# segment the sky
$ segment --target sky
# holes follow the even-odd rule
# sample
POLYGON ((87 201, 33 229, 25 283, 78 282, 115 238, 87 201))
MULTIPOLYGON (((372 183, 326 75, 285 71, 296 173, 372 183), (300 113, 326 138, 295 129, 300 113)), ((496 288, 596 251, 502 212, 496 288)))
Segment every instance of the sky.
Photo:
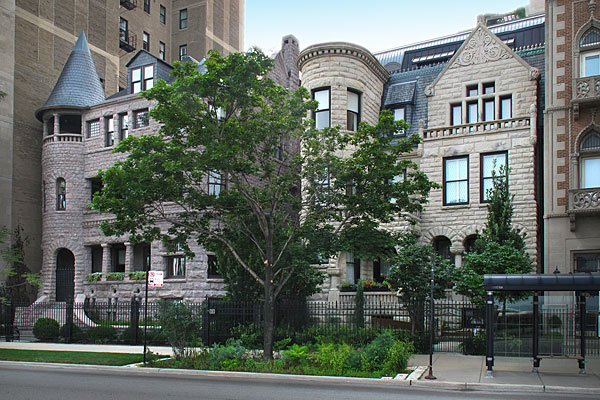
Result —
POLYGON ((298 39, 301 50, 313 44, 336 41, 350 42, 365 47, 372 52, 379 51, 432 39, 470 29, 476 25, 477 15, 495 13, 505 13, 527 5, 529 0, 378 0, 297 0, 293 1, 273 0, 245 0, 244 50, 256 46, 269 55, 281 47, 281 37, 291 33, 298 39))

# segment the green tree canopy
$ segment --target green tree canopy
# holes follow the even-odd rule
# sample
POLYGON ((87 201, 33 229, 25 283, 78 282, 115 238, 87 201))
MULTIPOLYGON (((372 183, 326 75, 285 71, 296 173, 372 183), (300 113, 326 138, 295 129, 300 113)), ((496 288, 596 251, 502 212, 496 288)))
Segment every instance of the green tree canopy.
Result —
MULTIPOLYGON (((357 132, 341 132, 337 127, 316 131, 305 117, 316 105, 303 87, 291 93, 266 77, 273 61, 257 50, 246 53, 234 53, 225 58, 212 51, 205 63, 206 73, 199 72, 195 65, 176 63, 172 73, 176 79, 171 85, 161 81, 143 95, 156 103, 149 115, 162 125, 157 135, 131 137, 121 142, 114 151, 127 154, 126 158, 100 174, 104 185, 102 193, 95 196, 92 207, 115 217, 100 226, 106 235, 130 234, 131 242, 162 240, 166 243, 188 243, 188 239, 227 256, 221 258, 231 268, 233 260, 263 290, 265 357, 272 358, 274 302, 297 272, 317 253, 325 256, 356 245, 355 237, 380 240, 391 235, 379 225, 421 210, 433 185, 414 163, 399 156, 414 149, 420 138, 399 139, 393 134, 405 126, 394 121, 390 112, 384 112, 377 126, 361 123, 357 132), (407 170, 406 179, 396 179, 407 170)), ((242 274, 236 271, 231 274, 230 288, 234 289, 233 278, 242 274)), ((364 249, 375 249, 368 243, 361 243, 364 249)))

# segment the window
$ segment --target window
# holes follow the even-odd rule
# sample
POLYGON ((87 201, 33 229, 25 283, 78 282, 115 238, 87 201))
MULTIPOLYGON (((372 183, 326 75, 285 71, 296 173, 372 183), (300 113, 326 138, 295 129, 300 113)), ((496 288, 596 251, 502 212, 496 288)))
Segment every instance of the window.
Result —
MULTIPOLYGON (((54 135, 54 117, 50 117, 46 122, 46 129, 47 133, 46 134, 47 136, 51 136, 54 135)), ((88 131, 88 137, 89 135, 89 129, 88 131)))
POLYGON ((151 245, 148 243, 141 243, 133 246, 133 271, 149 271, 151 263, 151 245))
POLYGON ((351 90, 347 90, 347 130, 352 131, 356 131, 360 120, 360 94, 351 90))
POLYGON ((315 125, 316 129, 322 129, 330 126, 330 89, 328 88, 313 90, 313 99, 317 101, 318 105, 313 115, 313 119, 315 120, 315 125))
POLYGON ((105 117, 105 146, 108 147, 113 146, 115 137, 114 134, 114 118, 115 117, 111 116, 109 117, 105 117))
POLYGON ((143 49, 147 51, 150 51, 150 34, 144 31, 143 34, 143 49))
POLYGON ((380 283, 384 281, 387 276, 389 276, 390 270, 394 263, 394 262, 388 260, 384 260, 378 259, 373 262, 373 280, 380 283))
POLYGON ((358 283, 361 278, 360 269, 360 259, 355 259, 353 253, 346 253, 346 281, 354 283, 358 283))
POLYGON ((510 96, 502 96, 504 97, 500 97, 500 119, 508 119, 512 118, 512 97, 510 96))
POLYGON ((177 243, 174 252, 170 253, 169 257, 166 257, 167 265, 166 278, 180 278, 185 277, 186 269, 186 260, 184 252, 184 247, 181 243, 177 243))
MULTIPOLYGON (((394 176, 392 179, 392 183, 394 184, 404 182, 407 178, 407 171, 405 168, 404 171, 399 175, 394 176)), ((397 200, 395 197, 391 197, 389 200, 390 203, 395 204, 397 200)))
POLYGON ((475 251, 475 243, 479 235, 475 234, 474 235, 470 235, 465 238, 463 242, 463 245, 465 249, 465 252, 471 252, 475 251))
POLYGON ((484 95, 488 94, 492 94, 495 93, 495 83, 493 82, 483 83, 483 93, 484 95))
POLYGON ((128 42, 129 41, 128 28, 128 22, 125 18, 120 18, 120 40, 124 42, 128 42))
POLYGON ((179 46, 179 61, 182 61, 185 56, 187 56, 187 45, 184 44, 179 46))
POLYGON ((143 90, 150 90, 153 86, 154 76, 153 72, 154 72, 153 64, 141 67, 131 69, 132 93, 137 93, 143 90))
POLYGON ((595 272, 600 272, 600 253, 581 253, 575 255, 575 268, 576 272, 582 272, 586 273, 595 272))
POLYGON ((580 41, 580 48, 581 52, 580 61, 580 77, 584 77, 600 75, 600 51, 597 49, 600 44, 600 30, 593 28, 584 34, 580 41))
POLYGON ((162 24, 166 24, 166 9, 161 3, 160 8, 160 21, 162 24))
POLYGON ((101 126, 100 121, 101 120, 97 119, 96 120, 88 121, 87 123, 87 127, 88 137, 95 137, 100 135, 101 133, 101 126))
POLYGON ((134 112, 135 118, 135 128, 137 128, 144 127, 149 125, 149 122, 148 109, 142 109, 134 112))
POLYGON ((493 188, 493 175, 500 177, 501 168, 505 178, 507 175, 507 155, 506 151, 501 153, 487 154, 481 154, 481 180, 480 184, 481 202, 485 202, 489 201, 490 192, 493 188))
POLYGON ((451 106, 451 125, 461 125, 462 123, 462 105, 460 104, 454 104, 452 105, 451 106))
POLYGON ((165 43, 161 41, 160 43, 159 41, 159 57, 161 60, 165 60, 166 47, 165 43))
POLYGON ((181 9, 179 12, 179 29, 183 29, 187 28, 188 16, 187 9, 181 9))
POLYGON ((129 122, 129 118, 127 113, 121 113, 117 116, 119 116, 119 140, 123 140, 127 138, 128 137, 129 127, 128 129, 129 122))
POLYGON ((454 254, 452 254, 450 250, 451 246, 451 241, 447 237, 443 236, 439 236, 433 239, 433 246, 434 250, 439 257, 443 259, 448 260, 453 263, 455 262, 454 254))
POLYGON ((66 210, 66 182, 64 178, 58 178, 56 181, 56 208, 58 211, 62 211, 66 210))
POLYGON ((209 279, 222 278, 222 277, 219 272, 218 263, 215 255, 209 254, 208 256, 207 265, 208 263, 207 270, 207 276, 209 279))
POLYGON ((112 271, 110 272, 125 272, 126 248, 124 244, 116 244, 111 247, 111 251, 112 271))
POLYGON ((150 13, 150 0, 144 0, 143 5, 144 10, 146 13, 150 13))
MULTIPOLYGON (((404 107, 393 109, 394 121, 400 121, 402 120, 406 122, 406 108, 404 107)), ((406 134, 405 130, 403 129, 400 131, 396 132, 396 134, 402 136, 406 134)))
POLYGON ((101 178, 95 178, 97 177, 89 179, 91 192, 90 190, 90 202, 93 201, 94 195, 98 194, 102 194, 101 193, 103 186, 101 178))
POLYGON ((478 104, 475 100, 475 102, 468 102, 467 105, 467 123, 470 123, 469 124, 478 122, 478 104))
POLYGON ((213 195, 218 197, 221 191, 225 188, 224 185, 223 181, 222 176, 219 172, 209 172, 208 177, 208 193, 209 195, 213 195))
POLYGON ((444 159, 444 182, 443 186, 444 190, 444 205, 467 204, 469 200, 468 195, 468 156, 457 157, 444 159))
POLYGON ((94 273, 98 273, 102 272, 103 248, 99 245, 94 245, 90 247, 91 263, 91 272, 94 273))
POLYGON ((485 99, 483 102, 483 121, 491 121, 495 119, 495 100, 496 99, 493 98, 489 99, 485 99))
POLYGON ((596 188, 600 187, 600 132, 592 131, 583 138, 580 147, 580 188, 596 188))
POLYGON ((471 97, 479 95, 478 94, 478 85, 469 85, 468 87, 467 85, 466 95, 467 97, 471 97))

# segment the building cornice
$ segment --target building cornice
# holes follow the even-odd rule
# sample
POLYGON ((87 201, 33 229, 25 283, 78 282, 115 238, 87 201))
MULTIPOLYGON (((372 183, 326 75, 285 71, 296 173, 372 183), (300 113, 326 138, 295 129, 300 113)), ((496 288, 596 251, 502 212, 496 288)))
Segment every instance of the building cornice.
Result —
POLYGON ((338 56, 355 58, 367 66, 384 84, 388 81, 390 74, 368 50, 360 46, 351 43, 341 42, 332 42, 309 46, 300 53, 297 60, 297 67, 301 70, 307 62, 317 58, 324 57, 338 56))

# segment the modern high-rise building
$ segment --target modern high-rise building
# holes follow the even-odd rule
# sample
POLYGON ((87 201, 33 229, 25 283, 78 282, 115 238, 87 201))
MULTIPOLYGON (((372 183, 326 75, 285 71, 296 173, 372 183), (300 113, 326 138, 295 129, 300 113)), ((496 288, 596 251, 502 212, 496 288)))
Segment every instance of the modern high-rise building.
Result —
POLYGON ((41 243, 42 229, 41 123, 35 118, 35 111, 41 107, 49 96, 80 33, 85 32, 91 53, 104 93, 110 95, 126 87, 128 78, 126 65, 141 48, 170 64, 185 55, 201 60, 211 48, 225 55, 243 49, 244 0, 45 0, 0 0, 0 23, 5 27, 1 36, 2 56, 0 63, 0 90, 4 95, 0 97, 0 225, 13 230, 20 226, 28 240, 25 250, 26 266, 35 271, 39 271, 42 263, 41 243))

